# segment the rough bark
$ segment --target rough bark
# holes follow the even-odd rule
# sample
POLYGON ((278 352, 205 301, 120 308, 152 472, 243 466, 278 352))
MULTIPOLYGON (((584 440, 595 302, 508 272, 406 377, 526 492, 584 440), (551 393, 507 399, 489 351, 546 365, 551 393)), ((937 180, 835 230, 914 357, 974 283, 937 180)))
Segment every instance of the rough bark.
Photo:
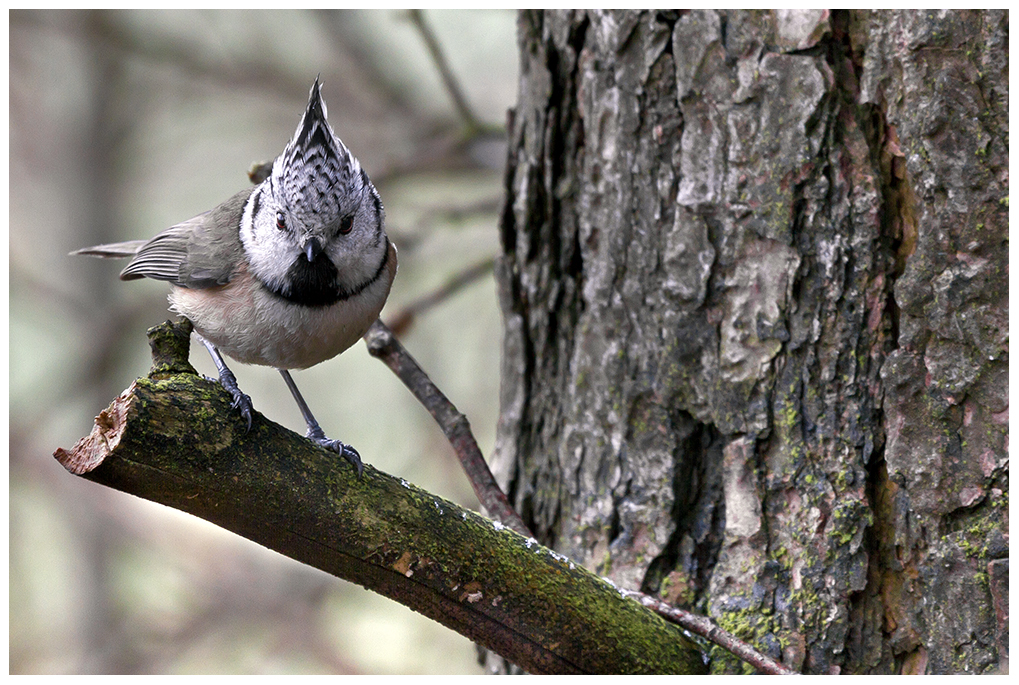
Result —
MULTIPOLYGON (((678 605, 697 608, 795 669, 813 673, 984 672, 1007 666, 1007 617, 996 619, 995 606, 1007 606, 1007 583, 988 582, 1007 573, 1007 139, 1008 12, 657 11, 523 13, 520 20, 521 90, 511 129, 498 281, 506 325, 498 467, 517 508, 542 542, 623 586, 656 594, 678 605)), ((739 663, 716 652, 715 671, 739 670, 739 663)))

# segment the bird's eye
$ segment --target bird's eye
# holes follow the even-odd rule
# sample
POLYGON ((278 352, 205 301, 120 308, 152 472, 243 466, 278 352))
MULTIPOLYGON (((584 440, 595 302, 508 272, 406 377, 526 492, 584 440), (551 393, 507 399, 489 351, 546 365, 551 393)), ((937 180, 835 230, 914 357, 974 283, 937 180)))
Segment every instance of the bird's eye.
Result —
POLYGON ((353 216, 346 216, 341 219, 338 231, 341 234, 348 234, 352 230, 353 224, 353 216))
POLYGON ((276 225, 277 229, 281 230, 286 230, 286 222, 284 214, 281 212, 276 212, 276 225))

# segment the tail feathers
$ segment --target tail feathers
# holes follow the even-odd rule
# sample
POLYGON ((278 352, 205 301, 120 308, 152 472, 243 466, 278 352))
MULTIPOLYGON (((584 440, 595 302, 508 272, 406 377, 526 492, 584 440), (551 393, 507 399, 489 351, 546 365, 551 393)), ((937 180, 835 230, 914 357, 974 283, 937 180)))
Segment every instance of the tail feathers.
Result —
POLYGON ((104 258, 127 258, 135 256, 140 249, 148 241, 142 240, 136 240, 117 243, 106 244, 83 248, 69 254, 74 255, 83 255, 104 258))

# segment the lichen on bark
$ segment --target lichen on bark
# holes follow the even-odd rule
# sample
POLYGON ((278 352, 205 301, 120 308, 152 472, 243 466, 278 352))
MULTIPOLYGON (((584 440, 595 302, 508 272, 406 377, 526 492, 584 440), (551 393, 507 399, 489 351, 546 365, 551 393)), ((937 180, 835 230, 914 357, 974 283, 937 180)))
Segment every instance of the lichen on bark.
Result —
MULTIPOLYGON (((978 582, 989 561, 1008 554, 1005 542, 976 554, 973 529, 1003 538, 1007 491, 1007 12, 738 11, 524 13, 521 20, 522 92, 512 123, 499 283, 506 324, 502 413, 496 461, 516 503, 542 540, 625 587, 650 591, 702 610, 794 668, 810 672, 982 671, 999 665, 990 592, 978 582), (951 592, 939 606, 923 605, 926 593, 971 589, 970 601, 951 592), (945 623, 956 610, 968 617, 954 626, 945 623)), ((715 670, 739 670, 735 661, 719 658, 715 670)))

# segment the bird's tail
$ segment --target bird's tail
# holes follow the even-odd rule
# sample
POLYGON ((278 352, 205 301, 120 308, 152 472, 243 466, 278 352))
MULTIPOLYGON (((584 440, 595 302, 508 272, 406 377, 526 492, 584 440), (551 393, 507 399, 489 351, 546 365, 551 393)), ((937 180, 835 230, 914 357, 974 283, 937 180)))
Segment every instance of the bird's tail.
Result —
POLYGON ((136 240, 117 243, 106 244, 83 248, 70 253, 72 255, 83 255, 104 258, 127 258, 134 257, 140 249, 147 241, 143 240, 136 240))

